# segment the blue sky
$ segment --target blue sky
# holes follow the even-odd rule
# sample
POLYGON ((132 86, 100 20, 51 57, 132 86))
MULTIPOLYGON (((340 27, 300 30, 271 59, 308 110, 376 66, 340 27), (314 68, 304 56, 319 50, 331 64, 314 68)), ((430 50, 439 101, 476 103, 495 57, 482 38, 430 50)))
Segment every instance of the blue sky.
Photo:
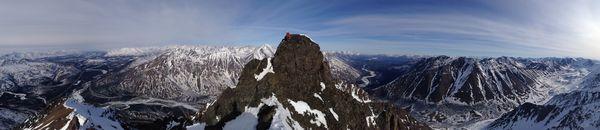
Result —
POLYGON ((442 0, 393 1, 376 0, 314 1, 310 0, 272 1, 263 0, 253 1, 231 1, 225 0, 213 1, 169 0, 171 1, 137 0, 124 1, 116 0, 93 1, 89 0, 27 1, 17 0, 7 0, 0 3, 0 51, 16 51, 32 49, 100 49, 127 47, 160 46, 177 44, 236 45, 255 45, 266 44, 277 45, 285 32, 308 34, 321 45, 324 50, 336 50, 375 54, 404 54, 470 56, 519 56, 530 57, 561 56, 600 58, 600 2, 591 0, 533 0, 529 1, 517 0, 488 0, 476 1, 442 0))

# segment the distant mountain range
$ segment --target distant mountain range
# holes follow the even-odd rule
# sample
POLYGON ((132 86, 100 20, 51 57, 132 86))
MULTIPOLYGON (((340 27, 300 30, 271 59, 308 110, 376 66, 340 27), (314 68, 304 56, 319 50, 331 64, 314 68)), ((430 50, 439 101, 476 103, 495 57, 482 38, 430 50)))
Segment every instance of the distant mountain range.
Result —
POLYGON ((428 129, 432 128, 505 129, 536 128, 541 129, 596 129, 600 127, 596 110, 599 97, 596 90, 599 83, 597 61, 583 58, 517 58, 513 57, 481 58, 436 56, 406 56, 372 55, 338 52, 321 52, 319 46, 307 36, 295 34, 283 39, 277 50, 267 45, 252 47, 181 46, 148 48, 125 48, 106 51, 89 52, 69 51, 25 53, 13 53, 0 56, 0 102, 0 128, 35 129, 194 129, 199 127, 228 129, 237 127, 262 129, 266 128, 343 129, 428 129))
POLYGON ((373 89, 373 96, 392 101, 405 108, 412 110, 414 115, 422 121, 428 122, 437 127, 446 127, 451 126, 464 127, 475 122, 492 119, 505 113, 526 102, 537 103, 545 103, 551 96, 571 90, 567 86, 576 86, 584 77, 588 75, 591 67, 595 66, 594 61, 585 59, 565 58, 546 58, 538 59, 505 57, 476 59, 478 58, 452 57, 440 56, 438 57, 424 58, 415 63, 405 72, 392 81, 386 84, 373 89))
POLYGON ((596 129, 600 128, 600 115, 599 111, 600 105, 600 75, 597 68, 594 72, 584 79, 579 88, 571 92, 557 95, 553 97, 547 102, 541 105, 526 103, 505 114, 501 117, 490 124, 488 128, 491 129, 596 129))

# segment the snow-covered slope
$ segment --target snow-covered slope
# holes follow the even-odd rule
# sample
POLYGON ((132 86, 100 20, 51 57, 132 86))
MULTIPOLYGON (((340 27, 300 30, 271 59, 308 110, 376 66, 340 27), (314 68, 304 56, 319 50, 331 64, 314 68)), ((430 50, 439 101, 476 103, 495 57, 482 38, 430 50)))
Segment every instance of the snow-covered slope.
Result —
POLYGON ((333 74, 333 78, 339 80, 351 83, 356 83, 356 81, 358 81, 361 76, 361 72, 356 68, 350 65, 351 59, 348 59, 344 57, 349 55, 348 54, 332 53, 324 53, 326 59, 329 63, 329 65, 333 74))
POLYGON ((223 47, 201 46, 194 46, 192 47, 180 47, 168 49, 154 59, 120 72, 94 82, 89 91, 85 92, 84 96, 90 96, 98 98, 120 96, 137 96, 178 101, 178 102, 195 103, 204 104, 211 101, 224 89, 228 87, 234 87, 242 67, 247 62, 251 59, 269 57, 273 54, 269 46, 263 46, 259 48, 251 47, 223 47))
POLYGON ((501 117, 490 124, 486 129, 567 129, 584 129, 593 130, 600 129, 600 112, 598 111, 600 107, 600 73, 594 72, 587 77, 580 85, 581 87, 571 92, 567 93, 559 94, 543 105, 539 105, 528 103, 524 104, 505 114, 501 117))
POLYGON ((374 94, 387 100, 391 100, 404 107, 411 109, 414 116, 421 121, 428 122, 435 127, 464 127, 470 124, 485 120, 492 119, 526 102, 545 103, 551 96, 569 91, 589 73, 589 67, 594 64, 592 60, 577 58, 542 58, 538 59, 502 57, 498 58, 475 58, 439 56, 423 59, 411 67, 407 72, 388 84, 374 90, 374 94))
POLYGON ((1 115, 0 116, 0 128, 11 128, 27 120, 41 116, 48 106, 62 99, 71 92, 78 87, 79 83, 95 79, 97 76, 115 71, 124 66, 120 65, 128 62, 129 58, 115 58, 109 59, 103 58, 104 53, 98 52, 82 52, 76 51, 72 52, 63 51, 59 52, 46 52, 16 53, 0 56, 2 60, 0 67, 0 106, 1 115))
POLYGON ((115 114, 110 108, 104 107, 97 107, 90 104, 85 103, 80 95, 79 96, 80 91, 74 93, 69 97, 49 106, 50 109, 47 110, 44 115, 39 118, 34 119, 23 126, 23 129, 82 129, 101 129, 122 130, 124 129, 120 123, 114 118, 115 114))

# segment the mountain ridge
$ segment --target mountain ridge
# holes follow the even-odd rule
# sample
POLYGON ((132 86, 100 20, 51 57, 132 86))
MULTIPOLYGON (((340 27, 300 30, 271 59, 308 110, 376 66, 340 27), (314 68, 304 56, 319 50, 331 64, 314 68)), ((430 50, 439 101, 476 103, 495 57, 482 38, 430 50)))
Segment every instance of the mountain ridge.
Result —
POLYGON ((320 50, 319 46, 305 36, 292 34, 291 36, 283 39, 272 59, 254 60, 245 65, 238 87, 226 89, 217 101, 209 106, 208 110, 200 114, 200 121, 206 122, 206 129, 217 129, 233 127, 252 127, 254 124, 257 129, 280 128, 310 128, 319 129, 326 128, 330 129, 357 128, 406 129, 410 127, 424 129, 429 129, 425 125, 418 123, 399 109, 385 109, 384 106, 374 105, 354 95, 335 88, 344 88, 340 85, 336 86, 330 72, 329 66, 320 50), (241 122, 237 119, 258 120, 249 125, 237 126, 241 122))

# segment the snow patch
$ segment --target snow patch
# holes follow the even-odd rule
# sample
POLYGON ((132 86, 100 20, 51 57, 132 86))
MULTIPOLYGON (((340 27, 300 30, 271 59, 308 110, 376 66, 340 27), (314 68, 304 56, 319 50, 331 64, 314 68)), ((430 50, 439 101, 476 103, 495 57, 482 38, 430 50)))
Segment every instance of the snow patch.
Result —
POLYGON ((262 60, 263 59, 268 57, 272 57, 274 54, 274 50, 270 45, 266 44, 263 45, 255 50, 253 54, 253 58, 256 59, 262 60))
POLYGON ((83 90, 79 90, 74 92, 71 97, 67 99, 63 105, 65 107, 74 110, 69 116, 71 118, 75 115, 78 119, 78 123, 81 124, 82 128, 92 128, 95 126, 100 127, 104 129, 117 130, 123 130, 120 123, 118 121, 111 119, 114 115, 114 111, 110 111, 108 107, 99 108, 92 105, 86 104, 80 94, 83 90))
POLYGON ((293 106, 297 113, 304 116, 304 115, 311 116, 315 116, 315 118, 310 120, 311 124, 314 124, 318 126, 323 126, 326 128, 328 128, 324 113, 316 109, 311 109, 311 108, 306 102, 300 101, 295 102, 289 99, 288 98, 288 102, 293 106))
POLYGON ((376 123, 376 119, 378 116, 374 114, 373 110, 372 109, 370 105, 369 108, 371 112, 371 116, 367 116, 366 118, 367 126, 374 126, 378 125, 376 123))
MULTIPOLYGON (((271 97, 261 99, 261 103, 256 107, 250 107, 246 106, 245 111, 240 115, 233 120, 226 123, 225 127, 222 129, 229 130, 236 130, 241 129, 254 128, 258 123, 258 118, 257 114, 264 105, 271 106, 276 106, 275 113, 272 120, 270 128, 273 129, 284 129, 289 130, 287 129, 303 130, 299 123, 292 118, 290 111, 281 104, 278 100, 274 93, 271 97)), ((205 124, 199 124, 193 127, 196 130, 205 128, 205 124)), ((188 130, 192 130, 192 126, 187 126, 188 130)))
POLYGON ((334 112, 333 108, 329 108, 330 113, 332 114, 337 121, 339 121, 339 117, 335 111, 334 112))
POLYGON ((351 94, 354 99, 360 102, 365 103, 371 102, 371 100, 369 99, 361 99, 361 97, 357 94, 361 91, 359 91, 360 88, 355 87, 352 83, 351 88, 352 86, 351 90, 352 88, 351 94))
POLYGON ((74 115, 72 114, 74 113, 70 113, 67 117, 67 121, 68 120, 63 127, 60 128, 60 130, 67 130, 67 129, 69 125, 73 120, 74 115))
POLYGON ((246 128, 255 127, 258 123, 258 119, 257 115, 260 109, 264 104, 261 104, 257 107, 247 107, 245 108, 245 112, 240 115, 233 120, 227 122, 223 128, 225 130, 237 130, 246 128))
POLYGON ((298 34, 307 38, 311 41, 313 42, 315 41, 311 39, 308 35, 304 34, 298 34))
POLYGON ((171 121, 171 123, 170 121, 168 125, 167 123, 167 127, 166 130, 170 130, 174 128, 176 126, 180 124, 180 123, 173 121, 171 121))
POLYGON ((190 126, 187 126, 186 129, 189 130, 204 130, 204 129, 206 125, 205 123, 197 123, 190 126))
POLYGON ((82 128, 90 128, 94 126, 98 126, 105 129, 108 129, 123 130, 119 122, 116 121, 111 119, 114 113, 109 110, 107 109, 109 108, 98 108, 91 105, 86 104, 77 100, 73 98, 69 98, 64 104, 64 106, 68 108, 73 109, 73 114, 80 118, 77 122, 84 124, 82 128))
POLYGON ((279 129, 292 130, 290 129, 299 130, 305 130, 299 124, 299 123, 292 118, 291 115, 290 111, 282 106, 284 105, 280 103, 275 95, 273 94, 270 98, 267 99, 263 99, 262 102, 270 106, 277 106, 276 111, 276 113, 274 114, 272 122, 270 128, 273 129, 279 129))
POLYGON ((138 56, 149 55, 159 53, 167 49, 168 48, 162 47, 146 47, 142 48, 122 48, 110 50, 104 55, 108 57, 123 56, 138 56))
POLYGON ((316 93, 314 93, 313 96, 319 99, 323 102, 324 102, 324 101, 320 95, 316 93))
POLYGON ((273 70, 273 68, 271 62, 271 58, 268 58, 267 60, 267 64, 266 69, 265 67, 261 73, 257 75, 255 73, 255 78, 258 82, 259 81, 268 73, 276 73, 273 70))

